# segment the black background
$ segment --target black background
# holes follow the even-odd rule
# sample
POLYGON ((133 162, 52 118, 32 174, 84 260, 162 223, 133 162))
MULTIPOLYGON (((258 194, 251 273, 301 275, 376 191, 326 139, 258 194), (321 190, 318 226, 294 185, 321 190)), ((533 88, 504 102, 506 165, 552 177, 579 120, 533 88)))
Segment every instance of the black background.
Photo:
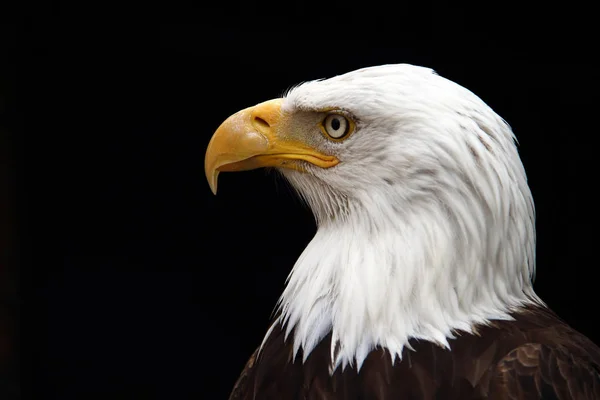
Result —
POLYGON ((490 28, 488 32, 449 36, 453 24, 435 30, 436 22, 403 32, 394 25, 371 20, 376 28, 362 28, 352 21, 333 25, 326 15, 307 24, 290 21, 289 15, 306 16, 307 11, 294 10, 276 20, 249 7, 234 15, 224 10, 204 15, 196 25, 76 24, 65 21, 16 28, 14 36, 28 35, 26 46, 5 53, 16 57, 4 74, 8 97, 17 105, 6 128, 10 136, 15 207, 15 230, 19 240, 18 257, 28 318, 28 339, 23 351, 22 389, 41 399, 136 398, 190 399, 195 398, 225 398, 250 354, 261 341, 289 270, 316 230, 312 216, 276 174, 261 170, 220 176, 218 197, 211 194, 203 171, 204 153, 212 133, 224 119, 238 110, 281 95, 285 89, 301 81, 328 77, 370 65, 403 62, 427 66, 475 92, 513 126, 537 206, 538 251, 537 293, 575 328, 600 343, 597 319, 597 234, 592 228, 598 215, 594 191, 598 178, 592 155, 596 136, 596 67, 588 61, 592 46, 571 36, 538 31, 509 38, 505 30, 490 28))

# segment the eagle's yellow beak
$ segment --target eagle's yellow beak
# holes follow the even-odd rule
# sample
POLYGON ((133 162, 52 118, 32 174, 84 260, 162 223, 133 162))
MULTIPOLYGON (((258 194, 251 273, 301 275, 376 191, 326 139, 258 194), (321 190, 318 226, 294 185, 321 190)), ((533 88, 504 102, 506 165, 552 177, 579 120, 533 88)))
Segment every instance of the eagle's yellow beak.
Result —
POLYGON ((339 162, 336 157, 323 154, 294 138, 293 132, 285 132, 286 118, 281 109, 282 99, 274 99, 243 110, 229 117, 216 131, 210 141, 205 155, 205 171, 207 179, 212 191, 216 194, 219 171, 238 171, 249 170, 264 167, 282 167, 303 170, 301 162, 307 162, 323 168, 330 168, 339 162))

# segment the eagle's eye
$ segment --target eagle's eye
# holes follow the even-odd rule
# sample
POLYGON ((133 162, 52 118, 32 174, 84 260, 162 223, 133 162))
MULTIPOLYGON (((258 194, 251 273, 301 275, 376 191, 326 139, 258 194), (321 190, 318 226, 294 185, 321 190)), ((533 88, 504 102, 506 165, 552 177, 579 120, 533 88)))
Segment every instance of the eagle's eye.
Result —
POLYGON ((333 139, 339 140, 345 138, 351 132, 352 124, 346 117, 340 114, 332 113, 327 115, 321 125, 322 131, 328 136, 333 139))

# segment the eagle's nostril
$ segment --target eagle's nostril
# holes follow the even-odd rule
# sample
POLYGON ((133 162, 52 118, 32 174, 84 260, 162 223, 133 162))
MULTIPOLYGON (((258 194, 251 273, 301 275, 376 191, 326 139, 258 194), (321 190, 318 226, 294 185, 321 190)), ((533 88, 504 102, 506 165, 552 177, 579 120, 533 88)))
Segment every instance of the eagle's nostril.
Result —
POLYGON ((267 121, 260 117, 256 116, 253 117, 253 122, 261 127, 265 128, 269 128, 270 126, 270 125, 267 121))

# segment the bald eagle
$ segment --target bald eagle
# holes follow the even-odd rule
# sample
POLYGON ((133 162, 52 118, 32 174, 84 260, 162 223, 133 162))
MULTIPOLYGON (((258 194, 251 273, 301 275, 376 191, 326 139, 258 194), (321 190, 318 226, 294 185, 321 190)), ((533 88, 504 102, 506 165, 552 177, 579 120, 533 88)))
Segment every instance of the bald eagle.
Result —
POLYGON ((472 92, 426 68, 403 64, 365 68, 323 80, 312 81, 295 86, 282 97, 243 110, 229 117, 215 132, 206 150, 205 169, 210 188, 216 194, 218 173, 274 166, 291 184, 314 212, 318 230, 292 269, 268 331, 234 386, 230 399, 600 399, 600 348, 556 316, 535 293, 532 285, 535 269, 535 217, 533 200, 512 131, 508 124, 472 92))

